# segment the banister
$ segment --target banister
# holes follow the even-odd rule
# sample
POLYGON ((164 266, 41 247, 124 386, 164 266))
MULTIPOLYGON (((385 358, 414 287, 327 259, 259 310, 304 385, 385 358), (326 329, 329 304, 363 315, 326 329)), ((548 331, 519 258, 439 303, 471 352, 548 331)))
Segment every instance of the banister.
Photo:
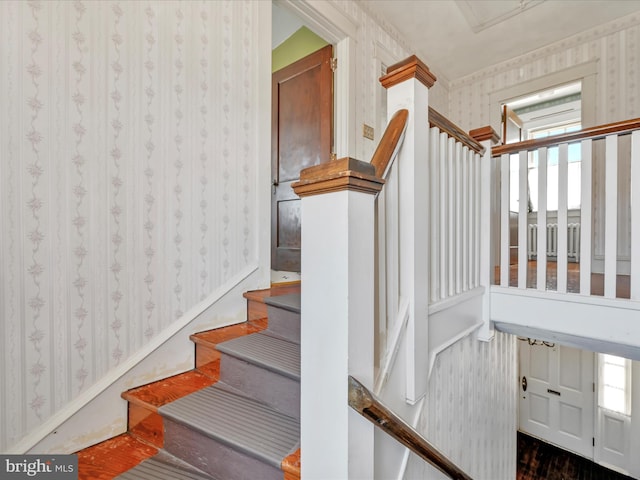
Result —
POLYGON ((497 156, 505 154, 515 153, 526 150, 527 151, 535 150, 542 147, 557 145, 563 143, 570 143, 585 139, 599 139, 611 134, 625 135, 634 131, 640 129, 640 118, 628 120, 587 128, 574 132, 567 133, 546 137, 539 139, 532 139, 514 143, 498 146, 492 149, 493 156, 497 156))
POLYGON ((371 163, 375 168, 375 175, 380 178, 384 178, 384 175, 397 154, 402 142, 407 127, 408 109, 401 109, 396 112, 391 119, 371 159, 371 163))
POLYGON ((484 154, 485 148, 478 142, 463 130, 431 107, 428 107, 428 113, 429 123, 431 127, 437 127, 442 131, 446 132, 450 136, 459 141, 481 155, 484 154))
POLYGON ((423 459, 451 478, 457 480, 472 480, 472 478, 463 471, 454 463, 440 452, 409 425, 385 406, 365 387, 353 377, 349 375, 349 404, 352 408, 423 459))

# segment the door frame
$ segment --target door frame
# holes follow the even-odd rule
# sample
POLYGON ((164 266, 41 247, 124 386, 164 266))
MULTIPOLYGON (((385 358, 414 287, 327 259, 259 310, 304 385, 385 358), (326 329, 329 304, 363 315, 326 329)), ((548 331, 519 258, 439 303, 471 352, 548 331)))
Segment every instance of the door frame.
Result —
POLYGON ((356 93, 355 48, 358 25, 331 4, 323 2, 306 3, 293 0, 272 0, 275 4, 290 11, 302 19, 309 28, 328 42, 334 45, 334 56, 337 60, 338 67, 334 75, 334 147, 337 158, 355 156, 356 135, 355 130, 355 103, 356 93))
MULTIPOLYGON (((518 367, 518 382, 517 389, 518 399, 517 403, 518 417, 518 430, 538 438, 544 441, 555 445, 563 449, 584 457, 590 460, 595 461, 596 454, 594 445, 589 447, 590 451, 589 454, 573 450, 568 447, 536 433, 532 433, 525 430, 522 425, 523 391, 523 381, 522 360, 523 348, 527 347, 530 349, 534 346, 524 341, 519 340, 517 349, 518 367)), ((574 347, 556 343, 553 345, 537 345, 543 348, 551 348, 555 349, 563 346, 577 350, 580 355, 581 363, 583 360, 582 356, 585 354, 591 354, 590 377, 593 385, 592 392, 587 392, 583 391, 583 394, 590 393, 590 412, 591 436, 595 441, 598 433, 596 426, 598 405, 596 387, 598 383, 597 353, 591 352, 574 347)), ((531 371, 526 374, 531 378, 531 371)), ((528 369, 531 370, 531 364, 528 369)), ((559 355, 558 351, 555 355, 559 355)))

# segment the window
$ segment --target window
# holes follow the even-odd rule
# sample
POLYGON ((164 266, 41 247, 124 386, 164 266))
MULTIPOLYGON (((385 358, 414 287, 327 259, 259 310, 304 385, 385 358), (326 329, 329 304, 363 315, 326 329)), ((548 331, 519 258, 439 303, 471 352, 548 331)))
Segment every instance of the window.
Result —
MULTIPOLYGON (((568 180, 567 203, 568 209, 579 209, 581 196, 581 143, 573 143, 568 146, 568 180)), ((558 147, 552 147, 547 150, 547 211, 554 211, 558 210, 558 147)), ((530 204, 532 212, 538 211, 538 152, 533 152, 529 157, 529 172, 530 204)), ((543 138, 549 136, 572 132, 580 130, 581 126, 578 121, 570 124, 529 131, 529 138, 543 138)))
POLYGON ((630 416, 631 412, 631 361, 621 357, 605 354, 599 354, 599 390, 598 405, 602 408, 625 415, 630 416))

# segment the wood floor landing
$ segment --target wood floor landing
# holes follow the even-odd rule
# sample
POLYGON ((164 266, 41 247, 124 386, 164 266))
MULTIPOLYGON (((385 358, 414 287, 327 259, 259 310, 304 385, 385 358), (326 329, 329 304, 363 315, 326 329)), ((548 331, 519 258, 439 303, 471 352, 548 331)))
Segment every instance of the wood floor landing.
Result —
POLYGON ((629 477, 603 467, 589 460, 546 443, 518 431, 517 480, 634 480, 629 477))
MULTIPOLYGON (((567 275, 567 292, 572 293, 579 293, 580 289, 580 263, 569 263, 567 275)), ((630 298, 630 275, 617 275, 616 282, 616 298, 630 298)), ((557 263, 552 261, 547 261, 546 289, 550 291, 557 291, 557 263)), ((604 274, 591 273, 591 295, 598 296, 604 296, 604 274)), ((533 260, 527 262, 527 288, 537 288, 537 261, 533 260)), ((517 286, 518 270, 518 263, 510 265, 509 274, 509 286, 513 287, 517 286)), ((499 267, 496 267, 495 274, 495 284, 500 285, 500 274, 499 267)))

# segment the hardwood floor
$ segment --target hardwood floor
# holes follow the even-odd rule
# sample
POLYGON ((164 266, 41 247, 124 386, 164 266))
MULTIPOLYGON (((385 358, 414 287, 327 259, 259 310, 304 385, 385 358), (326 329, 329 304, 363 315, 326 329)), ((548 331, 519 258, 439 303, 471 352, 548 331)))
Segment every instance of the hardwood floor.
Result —
POLYGON ((517 480, 632 480, 632 478, 608 469, 582 457, 566 451, 522 433, 518 432, 517 480))
MULTIPOLYGON (((569 263, 567 275, 567 291, 571 293, 579 293, 580 289, 580 263, 569 263)), ((617 275, 616 282, 616 298, 630 298, 630 279, 629 275, 617 275)), ((557 291, 557 265, 555 261, 547 261, 546 289, 550 291, 557 291)), ((591 295, 598 296, 604 296, 604 274, 591 273, 591 295)), ((537 288, 537 261, 533 260, 527 262, 527 288, 537 288)), ((509 286, 517 286, 518 268, 517 263, 510 265, 509 274, 509 286)), ((495 272, 495 281, 498 286, 500 283, 500 272, 498 266, 495 272)))

